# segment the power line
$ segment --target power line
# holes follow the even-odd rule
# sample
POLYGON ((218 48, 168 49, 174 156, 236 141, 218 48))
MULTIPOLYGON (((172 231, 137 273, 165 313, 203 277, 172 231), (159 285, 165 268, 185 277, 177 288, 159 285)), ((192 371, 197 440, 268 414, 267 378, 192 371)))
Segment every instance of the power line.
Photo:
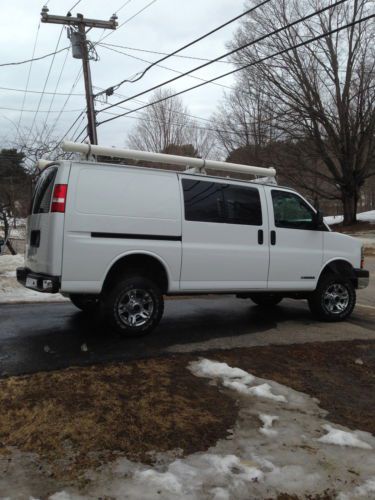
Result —
MULTIPOLYGON (((144 7, 138 11, 133 15, 124 21, 118 26, 117 31, 126 24, 128 23, 136 17, 154 4, 157 0, 153 0, 150 2, 144 7)), ((98 41, 93 44, 95 47, 99 43, 114 33, 110 32, 105 35, 101 37, 98 41)))
POLYGON ((42 101, 44 96, 44 93, 46 89, 53 65, 57 51, 62 35, 63 31, 63 27, 60 32, 56 46, 55 53, 50 64, 46 79, 43 88, 42 93, 39 100, 36 112, 35 113, 29 133, 27 138, 26 143, 27 144, 32 131, 35 124, 36 118, 38 114, 40 107, 42 101))
MULTIPOLYGON (((105 43, 100 45, 105 46, 106 46, 125 49, 126 50, 130 50, 139 52, 143 52, 152 54, 170 56, 168 57, 173 57, 185 59, 203 61, 210 61, 210 59, 198 57, 183 55, 176 55, 178 54, 173 55, 163 52, 151 50, 142 49, 133 47, 125 46, 114 44, 107 44, 105 43)), ((233 64, 229 61, 218 61, 219 63, 228 64, 233 64)))
MULTIPOLYGON (((42 130, 45 130, 47 123, 48 118, 51 111, 52 106, 55 99, 56 93, 66 64, 69 53, 69 49, 66 53, 66 55, 61 68, 54 91, 50 104, 48 112, 46 116, 42 130)), ((78 1, 77 4, 79 3, 78 1)))
MULTIPOLYGON (((47 109, 49 110, 31 109, 20 109, 5 107, 0 107, 1 110, 13 111, 18 112, 22 111, 24 113, 28 113, 26 112, 33 113, 37 113, 35 112, 42 113, 48 113, 46 114, 53 113, 59 113, 62 111, 60 110, 55 110, 47 109)), ((70 112, 76 112, 80 110, 78 109, 72 109, 68 110, 64 110, 63 112, 69 113, 70 112)))
POLYGON ((116 15, 127 5, 133 0, 128 0, 122 4, 115 12, 116 15))
MULTIPOLYGON (((224 54, 214 59, 188 71, 179 76, 170 79, 160 84, 156 85, 125 100, 119 102, 116 104, 121 104, 132 99, 143 95, 182 78, 189 75, 194 72, 208 66, 217 61, 258 43, 270 37, 295 25, 305 21, 331 8, 346 2, 348 0, 338 0, 333 4, 312 13, 275 30, 272 32, 264 35, 224 54)), ((206 81, 210 83, 220 78, 217 78, 206 81)), ((232 74, 232 72, 228 72, 225 76, 232 74)), ((109 106, 105 110, 109 109, 113 106, 109 106)), ((112 88, 119 88, 116 86, 112 88)))
MULTIPOLYGON (((18 92, 27 93, 38 94, 42 94, 43 92, 42 91, 32 90, 27 89, 29 88, 23 89, 12 88, 6 87, 0 87, 0 91, 2 90, 18 92)), ((56 96, 54 95, 61 96, 68 96, 66 95, 75 96, 85 96, 85 94, 83 93, 73 93, 53 92, 49 92, 45 91, 44 93, 45 95, 49 95, 56 96)))
MULTIPOLYGON (((101 46, 106 49, 123 55, 130 58, 144 62, 148 63, 151 62, 144 59, 138 57, 121 51, 110 47, 108 47, 105 45, 99 44, 99 46, 101 46)), ((183 72, 174 69, 163 65, 157 64, 155 65, 161 68, 178 74, 183 75, 183 72)), ((214 83, 214 84, 223 88, 226 88, 230 90, 233 90, 233 88, 224 84, 214 83)), ((189 75, 189 77, 197 80, 204 81, 208 81, 204 79, 193 75, 189 75)))
POLYGON ((20 65, 44 59, 55 55, 69 49, 69 47, 65 47, 61 49, 54 52, 49 53, 39 57, 21 61, 17 62, 5 63, 0 64, 0 67, 9 66, 20 65))
MULTIPOLYGON (((194 86, 161 99, 117 116, 98 123, 98 126, 104 123, 106 123, 122 116, 135 112, 171 98, 181 95, 185 93, 203 86, 211 82, 230 75, 261 63, 274 57, 299 48, 303 46, 350 27, 369 20, 375 17, 375 13, 364 18, 357 20, 335 29, 329 31, 312 38, 281 50, 273 54, 269 55, 226 73, 218 76, 206 82, 201 83, 194 86)), ((114 105, 112 105, 100 111, 105 111, 114 105)))
POLYGON ((30 65, 28 72, 26 84, 26 89, 24 90, 24 94, 22 102, 21 111, 16 130, 17 131, 16 140, 17 141, 18 141, 20 133, 20 127, 22 119, 24 106, 25 105, 26 97, 26 93, 28 92, 28 88, 30 80, 31 73, 33 62, 34 57, 40 30, 41 22, 39 21, 37 30, 34 43, 30 65))
MULTIPOLYGON (((142 71, 138 77, 134 79, 125 79, 110 88, 110 90, 118 89, 121 85, 127 82, 133 83, 139 81, 151 68, 160 63, 197 43, 225 27, 241 18, 246 15, 254 11, 269 2, 271 0, 265 0, 257 5, 251 8, 237 16, 229 20, 223 24, 217 27, 185 45, 177 49, 171 53, 163 57, 152 63, 142 71)), ((213 61, 210 62, 205 64, 212 64, 213 61)), ((220 58, 217 59, 222 59, 224 56, 220 58)))
MULTIPOLYGON (((60 118, 62 113, 63 113, 68 102, 71 96, 74 89, 78 83, 82 75, 82 68, 80 68, 74 81, 71 88, 71 92, 67 97, 61 109, 59 114, 54 122, 54 123, 49 132, 47 137, 49 138, 52 134, 60 118)), ((57 148, 60 143, 61 143, 65 136, 65 134, 60 141, 58 143, 56 147, 57 148)))
POLYGON ((79 2, 80 4, 82 0, 78 0, 69 10, 69 12, 73 10, 74 8, 78 6, 79 2))
MULTIPOLYGON (((194 124, 188 124, 186 128, 194 128, 194 129, 207 131, 224 133, 227 134, 237 135, 242 137, 244 132, 237 132, 233 130, 227 130, 201 126, 194 124)), ((181 125, 175 122, 159 119, 161 118, 152 118, 148 119, 140 116, 126 116, 126 118, 139 120, 142 121, 150 121, 156 123, 168 124, 173 125, 181 125)), ((114 113, 108 112, 103 112, 106 114, 112 115, 116 117, 123 115, 118 115, 114 113)), ((246 126, 252 126, 258 124, 254 122, 255 123, 247 123, 246 126)), ((247 132, 248 135, 254 136, 254 134, 247 132)), ((265 121, 261 123, 266 123, 265 121)), ((268 120, 271 121, 273 120, 268 120)))

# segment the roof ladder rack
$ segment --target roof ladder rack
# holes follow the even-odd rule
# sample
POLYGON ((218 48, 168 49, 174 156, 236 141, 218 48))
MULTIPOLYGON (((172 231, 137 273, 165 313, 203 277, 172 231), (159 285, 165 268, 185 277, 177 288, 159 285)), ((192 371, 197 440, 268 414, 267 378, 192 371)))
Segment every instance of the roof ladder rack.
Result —
POLYGON ((89 159, 93 155, 100 155, 115 158, 120 158, 161 163, 175 165, 185 166, 189 172, 203 173, 208 169, 212 169, 217 171, 241 173, 271 178, 276 177, 276 170, 273 168, 268 168, 239 164, 229 163, 220 161, 189 157, 135 150, 106 147, 84 143, 76 143, 65 140, 62 144, 63 151, 67 152, 80 153, 85 159, 89 159))

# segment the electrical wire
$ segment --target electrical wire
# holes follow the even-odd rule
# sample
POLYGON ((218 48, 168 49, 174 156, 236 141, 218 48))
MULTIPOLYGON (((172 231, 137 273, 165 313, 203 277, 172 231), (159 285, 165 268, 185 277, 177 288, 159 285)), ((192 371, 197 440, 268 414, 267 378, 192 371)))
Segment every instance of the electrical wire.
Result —
POLYGON ((49 109, 47 114, 43 125, 42 130, 45 130, 50 112, 54 101, 55 99, 56 93, 61 80, 62 75, 67 61, 68 56, 70 51, 68 50, 66 53, 66 55, 61 68, 53 94, 50 103, 49 109))
MULTIPOLYGON (((48 113, 46 114, 53 113, 60 113, 61 111, 62 110, 55 110, 47 109, 49 110, 28 109, 24 109, 4 107, 0 107, 1 110, 13 111, 18 112, 23 111, 23 113, 28 113, 26 112, 33 113, 37 113, 35 112, 42 113, 48 113)), ((76 112, 80 110, 78 109, 71 109, 67 110, 62 111, 64 112, 68 113, 71 112, 76 112)))
MULTIPOLYGON (((311 39, 307 40, 281 50, 273 54, 264 57, 226 73, 211 79, 206 82, 203 82, 194 86, 153 102, 140 107, 117 116, 98 123, 98 126, 118 118, 140 110, 159 103, 166 100, 183 94, 190 91, 201 87, 207 84, 238 72, 266 61, 277 56, 299 48, 321 39, 325 37, 341 31, 345 29, 374 18, 375 14, 370 15, 337 28, 316 36, 311 39)), ((100 111, 102 112, 114 106, 114 104, 100 111)))
MULTIPOLYGON (((54 122, 54 123, 49 132, 47 137, 50 138, 55 128, 57 123, 58 123, 62 113, 63 113, 67 104, 68 103, 74 89, 78 83, 82 75, 82 68, 80 68, 74 82, 73 83, 71 88, 71 92, 67 97, 61 109, 59 114, 54 122)), ((66 135, 66 133, 59 141, 56 146, 54 150, 58 147, 66 135)))
POLYGON ((26 89, 24 90, 24 94, 22 102, 21 111, 17 126, 16 127, 16 142, 18 142, 20 135, 20 128, 22 120, 24 106, 25 106, 26 97, 30 80, 32 67, 39 34, 41 23, 41 21, 39 21, 37 30, 34 43, 30 65, 28 72, 26 84, 26 89))
MULTIPOLYGON (((100 45, 105 46, 106 46, 128 50, 147 53, 172 57, 192 60, 203 61, 210 61, 210 59, 198 57, 189 56, 185 55, 172 55, 168 53, 157 51, 143 49, 132 47, 114 44, 109 44, 105 43, 100 45)), ((233 64, 229 61, 218 61, 219 63, 228 64, 233 64)))
MULTIPOLYGON (((227 130, 201 126, 194 124, 189 124, 186 128, 191 128, 199 130, 224 133, 227 134, 231 134, 243 137, 243 132, 239 132, 232 130, 227 130)), ((150 119, 140 116, 130 116, 130 115, 125 118, 140 120, 141 121, 149 121, 160 124, 181 125, 175 122, 164 120, 159 119, 161 118, 150 118, 150 119)), ((111 112, 103 112, 106 114, 116 116, 122 116, 111 112)), ((252 126, 258 124, 254 122, 255 123, 247 123, 246 126, 252 126)), ((248 133, 248 135, 254 136, 255 134, 248 133)), ((266 122, 261 122, 264 123, 266 122)))
MULTIPOLYGON (((121 51, 104 45, 99 44, 99 46, 101 46, 106 49, 123 55, 130 58, 140 61, 148 63, 151 61, 148 61, 139 57, 121 51)), ((163 65, 157 64, 156 66, 161 68, 178 74, 183 75, 183 72, 174 69, 163 65)), ((216 85, 226 89, 233 90, 233 88, 229 86, 223 84, 217 83, 213 83, 216 85)), ((208 81, 204 79, 194 75, 189 75, 189 77, 197 80, 204 81, 208 81)))
MULTIPOLYGON (((327 10, 346 2, 348 0, 338 0, 333 4, 313 12, 301 18, 264 35, 224 54, 214 59, 188 71, 179 76, 170 79, 132 96, 125 100, 119 102, 116 104, 121 104, 130 100, 146 94, 161 87, 176 81, 196 71, 206 67, 217 61, 258 43, 278 33, 290 28, 315 16, 327 10)), ((208 80, 206 81, 210 83, 220 78, 208 80)), ((111 88, 117 89, 118 85, 111 88)), ((110 105, 104 110, 110 109, 110 105)), ((226 75, 232 74, 230 71, 226 75)))
POLYGON ((68 12, 72 11, 75 7, 77 7, 79 3, 81 3, 82 0, 78 0, 69 10, 68 12))
POLYGON ((132 1, 134 0, 128 0, 122 4, 115 12, 116 15, 127 5, 132 1))
MULTIPOLYGON (((11 88, 7 87, 0 87, 0 91, 2 90, 27 93, 38 94, 42 94, 43 92, 42 91, 30 90, 28 88, 24 89, 11 88)), ((49 92, 45 91, 44 94, 47 95, 68 96, 66 95, 77 96, 85 96, 85 94, 83 93, 71 93, 73 94, 58 92, 49 92)))
MULTIPOLYGON (((270 2, 270 0, 263 0, 262 2, 237 16, 229 20, 223 24, 219 26, 199 37, 181 47, 177 49, 171 53, 163 57, 152 63, 142 71, 138 77, 134 79, 125 79, 113 86, 108 89, 113 90, 118 89, 121 85, 127 82, 132 83, 139 81, 150 69, 160 63, 197 43, 225 27, 266 4, 270 2)), ((215 62, 211 60, 205 65, 215 62)), ((223 58, 224 56, 217 59, 218 60, 223 58)))
POLYGON ((33 58, 26 60, 15 62, 8 63, 4 63, 0 64, 0 67, 10 66, 26 64, 26 63, 38 61, 52 56, 57 56, 55 55, 69 49, 69 47, 65 47, 63 48, 36 58, 33 58))
MULTIPOLYGON (((123 27, 124 25, 128 23, 136 17, 154 4, 157 0, 153 0, 150 2, 144 7, 138 11, 133 15, 129 18, 128 18, 124 21, 118 26, 116 31, 117 31, 123 27)), ((115 30, 108 32, 110 33, 104 34, 106 30, 103 30, 103 35, 98 41, 93 43, 94 47, 104 40, 105 39, 112 35, 115 31, 115 30)))

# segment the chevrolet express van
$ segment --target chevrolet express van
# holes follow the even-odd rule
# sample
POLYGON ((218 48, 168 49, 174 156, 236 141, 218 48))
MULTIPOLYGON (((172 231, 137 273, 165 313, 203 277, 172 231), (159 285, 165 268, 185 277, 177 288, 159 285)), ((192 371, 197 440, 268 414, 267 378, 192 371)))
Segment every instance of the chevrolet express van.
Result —
MULTIPOLYGON (((248 182, 188 171, 182 172, 81 160, 50 162, 41 174, 35 190, 28 222, 25 267, 17 269, 17 280, 26 287, 43 292, 64 294, 79 308, 85 311, 100 309, 115 330, 128 335, 141 334, 151 331, 159 322, 163 313, 163 296, 182 294, 235 294, 264 307, 273 307, 285 297, 307 300, 313 314, 320 320, 337 321, 346 319, 355 307, 356 289, 368 286, 369 272, 363 269, 363 251, 361 243, 356 239, 330 230, 319 213, 297 191, 271 183, 248 182)), ((149 159, 151 154, 157 161, 193 165, 199 161, 207 168, 212 167, 238 171, 257 168, 173 156, 130 151, 123 151, 125 157, 149 159)), ((106 154, 113 149, 79 144, 79 148, 89 147, 92 154, 106 154)))

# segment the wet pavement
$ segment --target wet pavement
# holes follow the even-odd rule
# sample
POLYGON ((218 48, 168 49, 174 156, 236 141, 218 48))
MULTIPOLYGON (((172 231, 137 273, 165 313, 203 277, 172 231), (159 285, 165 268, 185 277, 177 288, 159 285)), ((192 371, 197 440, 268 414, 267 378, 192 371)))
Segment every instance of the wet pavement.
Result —
POLYGON ((252 304, 250 300, 243 300, 230 296, 215 296, 167 300, 163 319, 158 327, 152 334, 139 338, 125 338, 114 333, 97 317, 89 317, 68 303, 0 305, 0 376, 29 373, 75 366, 141 358, 176 352, 194 352, 212 349, 223 349, 275 344, 289 344, 338 340, 375 339, 375 307, 357 307, 350 320, 343 323, 331 324, 318 322, 313 319, 305 301, 285 300, 273 310, 260 308, 252 304))

